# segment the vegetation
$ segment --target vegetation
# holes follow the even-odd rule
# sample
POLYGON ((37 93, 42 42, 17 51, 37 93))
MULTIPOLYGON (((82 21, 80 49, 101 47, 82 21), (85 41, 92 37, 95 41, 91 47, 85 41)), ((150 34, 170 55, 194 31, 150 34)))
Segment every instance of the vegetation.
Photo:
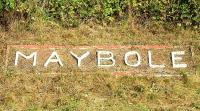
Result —
POLYGON ((121 25, 117 24, 114 26, 104 26, 91 22, 87 24, 81 24, 79 27, 66 29, 55 23, 54 22, 38 21, 27 27, 26 23, 15 21, 17 22, 12 23, 9 31, 0 30, 0 79, 0 110, 16 110, 39 111, 47 110, 64 111, 131 111, 170 110, 199 110, 200 92, 200 69, 200 55, 199 57, 200 51, 199 46, 200 35, 198 31, 189 29, 185 29, 173 28, 173 31, 163 29, 162 26, 154 24, 151 28, 138 27, 133 23, 128 25, 124 24, 121 25), (183 72, 180 77, 152 77, 146 76, 142 77, 132 76, 115 76, 108 72, 102 72, 98 71, 92 72, 86 72, 82 73, 69 70, 65 73, 49 74, 33 72, 31 73, 24 73, 11 70, 4 70, 4 59, 6 44, 38 44, 75 45, 104 45, 109 44, 132 45, 155 44, 174 45, 181 46, 190 45, 194 46, 195 59, 197 70, 197 74, 192 73, 192 75, 188 76, 183 72))
POLYGON ((199 23, 199 4, 194 0, 167 0, 92 0, 4 0, 0 0, 0 7, 1 12, 0 19, 2 26, 0 29, 0 110, 8 110, 42 111, 46 110, 65 111, 155 111, 169 111, 173 110, 184 111, 200 110, 200 41, 199 23), (119 76, 113 75, 109 72, 103 72, 99 71, 82 73, 69 70, 67 73, 47 74, 34 72, 30 73, 24 73, 11 70, 5 70, 4 66, 6 49, 6 44, 32 44, 41 45, 45 44, 62 45, 108 45, 112 44, 121 45, 133 45, 158 44, 179 46, 192 45, 193 47, 196 73, 191 73, 191 77, 182 72, 180 77, 154 77, 146 76, 142 77, 132 76, 119 76))
POLYGON ((6 16, 2 16, 5 18, 9 18, 13 15, 18 18, 25 18, 29 21, 33 21, 39 17, 41 17, 46 20, 54 20, 60 23, 64 26, 68 27, 72 27, 77 26, 84 22, 88 22, 86 21, 91 20, 101 24, 105 23, 107 24, 112 23, 117 21, 126 20, 131 17, 135 18, 137 23, 144 24, 150 21, 157 21, 163 24, 169 23, 175 25, 186 27, 198 28, 200 24, 200 5, 194 0, 4 0, 0 2, 0 10, 2 13, 2 15, 6 15, 3 13, 13 13, 6 16))

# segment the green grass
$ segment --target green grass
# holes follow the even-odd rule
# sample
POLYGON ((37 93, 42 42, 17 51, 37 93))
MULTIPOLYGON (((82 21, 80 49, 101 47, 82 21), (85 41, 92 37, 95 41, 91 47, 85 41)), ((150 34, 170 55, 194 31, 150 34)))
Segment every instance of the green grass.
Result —
POLYGON ((199 54, 200 54, 199 47, 200 41, 198 41, 200 32, 187 29, 188 30, 174 28, 173 30, 169 31, 165 30, 162 26, 156 25, 151 27, 141 28, 132 24, 105 26, 98 25, 91 23, 83 24, 76 28, 65 29, 52 22, 43 22, 39 21, 30 25, 24 24, 20 24, 16 22, 12 24, 11 29, 7 32, 0 30, 0 47, 1 51, 0 62, 1 66, 0 75, 0 110, 17 110, 40 111, 46 110, 65 111, 135 111, 166 110, 198 110, 200 107, 199 103, 200 99, 199 88, 200 90, 199 61, 200 61, 199 54), (183 45, 189 45, 194 43, 195 51, 195 59, 197 67, 197 75, 177 77, 162 77, 164 78, 150 77, 122 76, 114 76, 109 73, 101 72, 99 71, 91 73, 87 72, 81 73, 70 71, 64 75, 60 74, 54 75, 29 73, 27 74, 18 72, 10 71, 6 73, 3 70, 4 59, 3 55, 6 44, 34 44, 73 45, 106 45, 110 44, 131 45, 137 44, 141 45, 150 44, 183 45))

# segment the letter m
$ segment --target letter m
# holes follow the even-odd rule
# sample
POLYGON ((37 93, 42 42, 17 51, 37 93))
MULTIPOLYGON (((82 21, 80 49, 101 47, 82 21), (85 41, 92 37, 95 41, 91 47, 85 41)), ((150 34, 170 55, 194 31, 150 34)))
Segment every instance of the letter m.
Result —
POLYGON ((22 53, 18 51, 16 53, 15 62, 15 66, 19 65, 18 64, 19 58, 19 56, 21 56, 26 59, 31 59, 32 57, 33 62, 33 66, 36 66, 36 64, 37 52, 33 52, 31 55, 27 56, 22 53))

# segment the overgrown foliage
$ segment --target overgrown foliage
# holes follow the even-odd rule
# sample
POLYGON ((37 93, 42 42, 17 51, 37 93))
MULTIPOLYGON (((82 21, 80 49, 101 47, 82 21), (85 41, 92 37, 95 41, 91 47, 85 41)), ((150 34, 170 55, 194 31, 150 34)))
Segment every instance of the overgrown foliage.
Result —
POLYGON ((9 11, 14 10, 15 6, 15 2, 16 4, 15 0, 1 0, 0 3, 0 11, 5 10, 9 11))
POLYGON ((19 13, 21 13, 17 15, 28 15, 29 20, 34 20, 35 18, 42 17, 47 20, 54 20, 60 23, 64 26, 71 27, 77 26, 81 23, 90 20, 100 23, 110 23, 122 20, 127 20, 131 16, 135 17, 137 23, 144 24, 149 21, 158 21, 162 23, 168 23, 180 26, 198 28, 200 24, 200 5, 194 0, 0 0, 0 10, 3 14, 4 10, 11 12, 19 13))
POLYGON ((184 70, 183 71, 182 76, 164 77, 140 76, 127 76, 123 75, 121 76, 113 75, 106 71, 81 72, 70 69, 65 73, 61 73, 58 70, 57 74, 53 73, 42 73, 34 71, 31 73, 24 73, 20 71, 8 70, 5 69, 5 64, 6 44, 33 44, 42 45, 46 44, 90 46, 111 44, 124 45, 134 45, 155 44, 159 44, 173 46, 185 46, 192 45, 193 56, 195 65, 200 66, 200 33, 198 31, 189 29, 182 29, 178 28, 173 31, 163 30, 163 27, 158 27, 152 28, 152 31, 156 31, 160 33, 149 32, 148 29, 141 27, 137 27, 133 24, 125 25, 127 24, 108 26, 104 27, 101 25, 93 23, 85 24, 81 24, 79 27, 66 29, 52 22, 43 23, 39 22, 34 22, 27 28, 25 23, 16 21, 10 25, 11 29, 7 32, 0 30, 0 88, 1 86, 0 95, 0 110, 5 111, 52 111, 50 110, 59 111, 99 111, 103 110, 108 111, 171 111, 175 110, 180 111, 189 111, 198 110, 200 107, 200 75, 200 67, 197 70, 197 74, 191 72, 191 76, 186 76, 184 70))

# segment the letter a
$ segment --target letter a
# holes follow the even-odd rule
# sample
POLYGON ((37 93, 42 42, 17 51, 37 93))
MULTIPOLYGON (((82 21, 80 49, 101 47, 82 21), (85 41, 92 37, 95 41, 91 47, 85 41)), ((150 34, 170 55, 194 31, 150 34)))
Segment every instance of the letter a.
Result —
POLYGON ((54 51, 48 59, 44 65, 46 68, 50 62, 57 63, 61 66, 63 66, 63 65, 60 59, 58 54, 56 54, 58 53, 54 51))

